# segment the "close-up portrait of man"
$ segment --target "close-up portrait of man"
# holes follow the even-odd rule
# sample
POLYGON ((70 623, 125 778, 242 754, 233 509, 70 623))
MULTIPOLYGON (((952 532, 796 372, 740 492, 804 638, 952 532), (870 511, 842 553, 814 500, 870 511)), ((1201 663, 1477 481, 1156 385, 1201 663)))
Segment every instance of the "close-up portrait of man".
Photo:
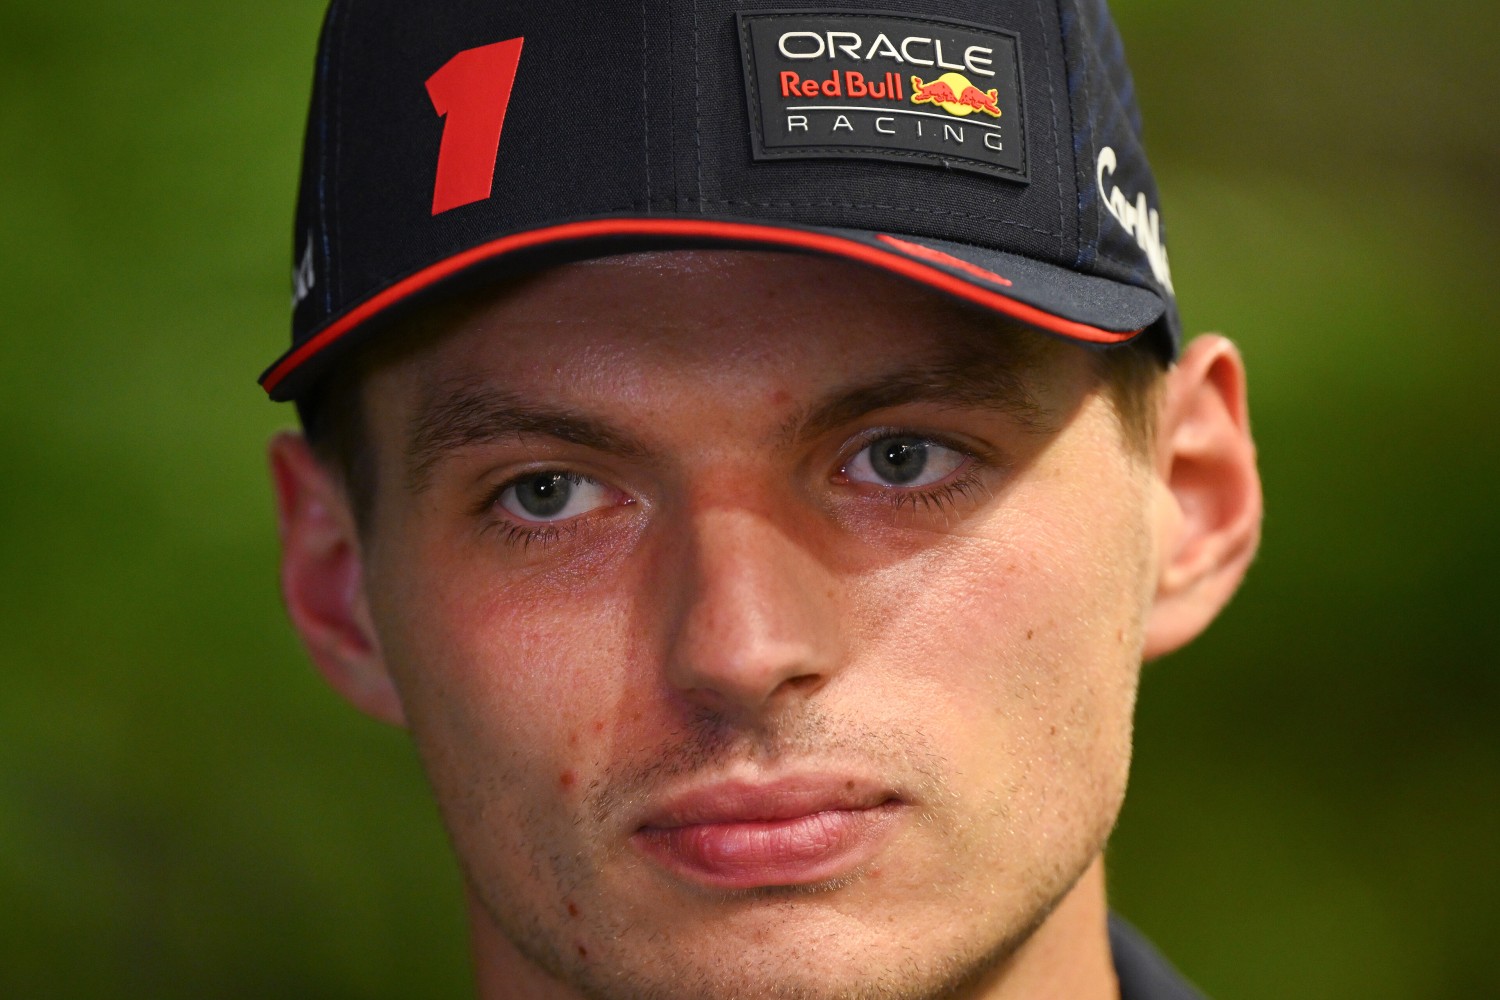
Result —
POLYGON ((495 0, 262 0, 254 4, 0 0, 0 302, 4 302, 0 517, 0 998, 32 1000, 398 1000, 479 996, 483 1000, 1463 1000, 1500 995, 1492 932, 1500 923, 1500 576, 1500 472, 1491 402, 1500 356, 1487 258, 1500 196, 1500 67, 1495 0, 1426 5, 1325 0, 651 0, 564 4, 495 0))
POLYGON ((297 225, 295 343, 261 380, 273 398, 296 401, 305 428, 271 443, 288 614, 332 687, 370 716, 410 729, 464 875, 479 988, 488 997, 1164 998, 1196 996, 1107 906, 1101 856, 1125 795, 1140 664, 1188 643, 1211 622, 1241 581, 1258 543, 1261 502, 1239 353, 1217 335, 1182 344, 1161 218, 1117 37, 1102 3, 990 2, 883 9, 742 9, 734 3, 650 5, 393 4, 335 2, 321 42, 297 225))

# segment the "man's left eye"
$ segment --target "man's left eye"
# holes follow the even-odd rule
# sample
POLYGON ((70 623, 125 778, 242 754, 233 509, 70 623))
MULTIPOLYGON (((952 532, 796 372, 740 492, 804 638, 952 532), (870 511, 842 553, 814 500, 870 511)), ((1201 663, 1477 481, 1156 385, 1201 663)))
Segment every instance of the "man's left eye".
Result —
POLYGON ((571 473, 550 471, 524 477, 508 485, 499 496, 498 503, 509 515, 522 522, 549 523, 569 519, 607 505, 609 498, 608 492, 603 485, 591 479, 571 473))
POLYGON ((852 481, 890 487, 922 487, 941 481, 964 463, 966 456, 954 449, 925 438, 909 435, 896 435, 880 438, 862 449, 841 471, 852 481))

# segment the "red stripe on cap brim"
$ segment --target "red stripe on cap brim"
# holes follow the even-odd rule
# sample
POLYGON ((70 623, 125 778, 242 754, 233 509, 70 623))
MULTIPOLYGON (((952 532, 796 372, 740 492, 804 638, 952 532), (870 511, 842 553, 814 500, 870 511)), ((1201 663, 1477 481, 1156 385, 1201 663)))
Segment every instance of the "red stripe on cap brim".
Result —
POLYGON ((904 255, 834 234, 750 223, 676 218, 612 218, 566 223, 509 235, 457 253, 401 280, 352 309, 282 358, 259 381, 266 392, 274 396, 277 386, 300 367, 352 331, 389 308, 474 265, 519 251, 574 241, 621 236, 644 236, 741 242, 813 251, 864 263, 907 278, 1040 329, 1086 343, 1106 345, 1123 343, 1139 335, 1142 330, 1111 331, 1058 316, 904 255))

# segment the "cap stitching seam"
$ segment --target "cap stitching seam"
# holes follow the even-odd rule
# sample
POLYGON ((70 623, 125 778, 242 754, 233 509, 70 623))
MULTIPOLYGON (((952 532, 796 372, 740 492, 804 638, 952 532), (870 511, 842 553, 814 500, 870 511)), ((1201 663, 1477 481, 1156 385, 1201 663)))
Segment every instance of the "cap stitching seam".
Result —
MULTIPOLYGON (((1074 79, 1069 63, 1069 50, 1077 51, 1077 44, 1069 45, 1072 32, 1077 30, 1075 11, 1064 11, 1060 4, 1058 12, 1058 21, 1063 54, 1065 81, 1068 87, 1067 100, 1070 128, 1070 140, 1066 147, 1072 155, 1072 172, 1078 189, 1074 201, 1073 223, 1075 250, 1073 267, 1077 269, 1084 265, 1083 235, 1082 215, 1084 207, 1082 175, 1079 166, 1080 140, 1085 138, 1079 127, 1074 79)), ((1086 52, 1083 59, 1083 72, 1086 82, 1089 74, 1086 52)))
POLYGON ((668 77, 667 94, 669 150, 670 184, 670 203, 675 211, 681 207, 683 200, 680 187, 680 171, 677 153, 678 125, 675 100, 677 92, 676 82, 677 56, 677 33, 675 20, 670 9, 666 15, 669 48, 667 63, 668 77))
MULTIPOLYGON (((1053 61, 1049 45, 1044 40, 1042 45, 1049 99, 1051 110, 1052 132, 1054 139, 1054 169, 1058 196, 1059 232, 1055 234, 1059 242, 1057 252, 1060 259, 1063 255, 1065 234, 1061 231, 1065 228, 1064 206, 1067 200, 1062 179, 1060 157, 1056 148, 1059 129, 1059 120, 1053 76, 1053 61)), ((1041 0, 1036 0, 1035 7, 1038 19, 1038 26, 1045 22, 1045 14, 1041 0)), ((1045 36, 1047 32, 1040 32, 1045 36)))
MULTIPOLYGON (((342 102, 345 72, 345 60, 344 55, 347 51, 347 39, 349 23, 352 18, 352 11, 343 11, 340 17, 337 47, 340 55, 337 61, 337 94, 333 104, 334 113, 333 152, 334 189, 332 219, 333 243, 341 245, 340 234, 341 202, 339 191, 342 185, 338 183, 342 154, 342 102)), ((338 287, 338 298, 343 300, 344 286, 341 257, 337 264, 330 262, 331 284, 336 280, 338 287)))
POLYGON ((326 277, 323 284, 324 312, 329 313, 333 312, 332 295, 332 279, 333 265, 327 205, 330 145, 329 140, 329 123, 331 116, 331 72, 338 5, 336 1, 330 6, 325 30, 329 37, 329 45, 322 55, 320 71, 323 112, 320 116, 319 127, 320 144, 319 157, 319 171, 317 192, 320 231, 326 277))
POLYGON ((646 212, 650 212, 651 198, 651 179, 649 78, 649 18, 646 0, 641 0, 642 41, 641 46, 642 74, 642 106, 641 117, 643 132, 646 212))
POLYGON ((1067 75, 1069 108, 1073 131, 1072 148, 1075 176, 1078 180, 1076 203, 1077 246, 1073 267, 1079 270, 1091 264, 1097 253, 1097 224, 1090 227, 1091 236, 1085 240, 1085 213, 1091 210, 1092 185, 1084 183, 1082 164, 1094 162, 1094 138, 1095 122, 1091 110, 1080 126, 1078 114, 1080 90, 1083 94, 1093 93, 1088 22, 1076 5, 1072 10, 1060 14, 1059 21, 1062 31, 1065 66, 1071 57, 1077 62, 1076 68, 1069 68, 1067 75), (1085 145, 1089 155, 1084 159, 1085 145))
POLYGON ((693 0, 692 11, 693 22, 694 86, 695 105, 694 110, 695 169, 696 175, 696 197, 701 215, 703 200, 702 138, 702 119, 700 73, 699 13, 697 0, 693 0))

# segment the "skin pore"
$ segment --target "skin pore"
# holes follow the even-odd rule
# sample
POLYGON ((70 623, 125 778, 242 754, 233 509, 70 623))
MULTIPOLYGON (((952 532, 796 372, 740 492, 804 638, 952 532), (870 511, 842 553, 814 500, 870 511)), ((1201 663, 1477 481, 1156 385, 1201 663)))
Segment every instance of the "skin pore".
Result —
POLYGON ((362 533, 336 478, 291 434, 274 443, 289 610, 325 674, 356 706, 411 729, 466 878, 481 994, 500 997, 1113 997, 1100 855, 1124 796, 1139 663, 1196 635, 1228 597, 1249 559, 1260 515, 1237 356, 1219 340, 1186 355, 1163 402, 1163 440, 1150 455, 1128 445, 1084 348, 1006 326, 913 286, 835 261, 774 254, 706 251, 642 255, 555 268, 518 285, 366 372, 362 396, 376 471, 371 516, 362 533))

